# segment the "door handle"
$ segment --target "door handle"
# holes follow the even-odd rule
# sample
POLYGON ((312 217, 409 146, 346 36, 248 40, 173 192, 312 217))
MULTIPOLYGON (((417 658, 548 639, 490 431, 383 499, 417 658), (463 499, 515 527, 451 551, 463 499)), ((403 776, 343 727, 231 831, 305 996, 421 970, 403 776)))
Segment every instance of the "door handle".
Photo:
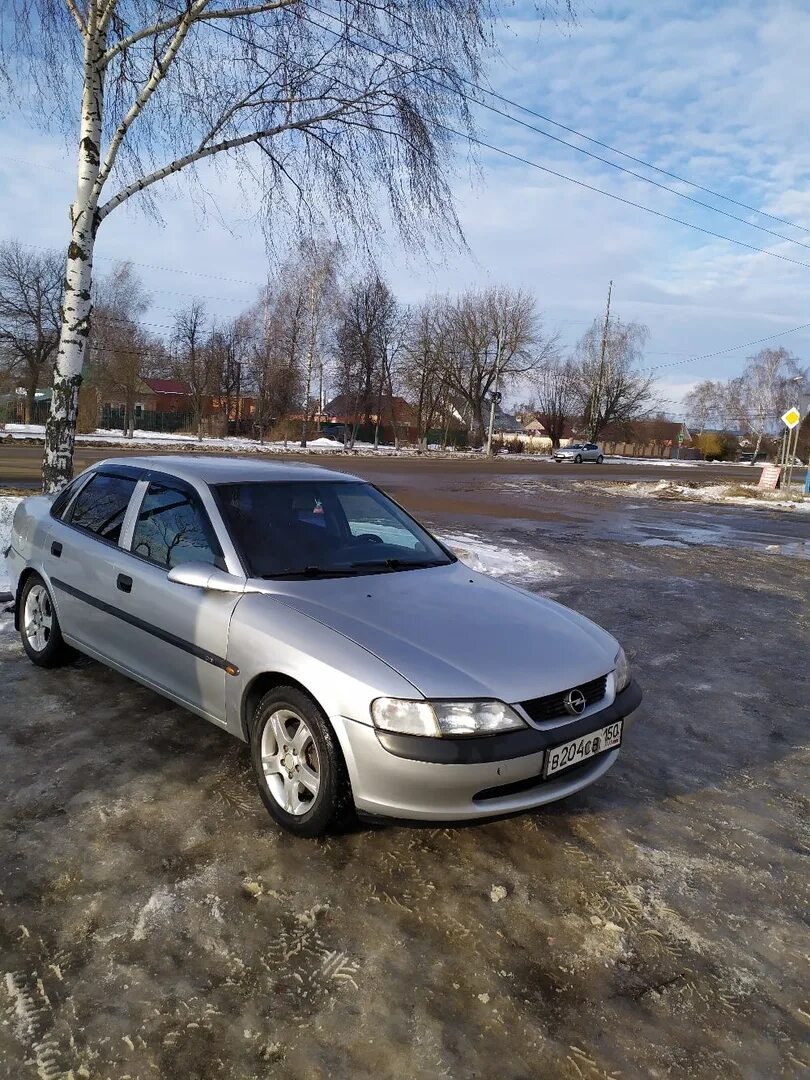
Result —
POLYGON ((120 573, 117 578, 117 588, 121 591, 127 593, 131 593, 133 581, 131 577, 120 573))
POLYGON ((57 558, 61 557, 63 546, 61 542, 55 541, 51 543, 51 554, 57 558))

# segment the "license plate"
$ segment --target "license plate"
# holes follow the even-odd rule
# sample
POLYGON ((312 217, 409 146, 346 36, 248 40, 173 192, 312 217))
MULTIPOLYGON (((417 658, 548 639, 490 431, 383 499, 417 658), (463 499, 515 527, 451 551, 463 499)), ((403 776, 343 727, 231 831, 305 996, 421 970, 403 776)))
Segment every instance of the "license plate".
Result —
POLYGON ((621 744, 623 721, 619 720, 602 728, 555 747, 547 751, 542 777, 547 778, 607 750, 615 748, 621 744))

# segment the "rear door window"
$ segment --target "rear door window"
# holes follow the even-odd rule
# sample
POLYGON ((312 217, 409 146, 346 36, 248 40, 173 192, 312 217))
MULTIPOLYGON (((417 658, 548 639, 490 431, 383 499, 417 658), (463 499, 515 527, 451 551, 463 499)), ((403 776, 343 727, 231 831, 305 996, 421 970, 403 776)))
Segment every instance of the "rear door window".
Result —
POLYGON ((207 515, 193 492, 152 481, 143 499, 135 525, 131 547, 133 553, 165 569, 191 562, 204 563, 224 569, 225 565, 221 550, 207 515))
POLYGON ((129 502, 136 486, 136 482, 134 478, 98 473, 82 488, 70 510, 70 524, 112 543, 118 544, 121 529, 129 502))

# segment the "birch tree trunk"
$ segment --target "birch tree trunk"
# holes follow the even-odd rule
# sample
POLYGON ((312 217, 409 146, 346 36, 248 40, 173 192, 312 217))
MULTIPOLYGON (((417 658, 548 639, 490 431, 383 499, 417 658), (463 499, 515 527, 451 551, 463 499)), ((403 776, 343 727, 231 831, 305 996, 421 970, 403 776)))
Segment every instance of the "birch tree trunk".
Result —
POLYGON ((60 490, 72 477, 79 393, 92 313, 91 293, 93 256, 96 230, 97 197, 95 190, 100 164, 104 78, 100 60, 104 50, 105 35, 98 30, 95 3, 89 6, 84 62, 84 83, 81 108, 76 197, 70 210, 71 238, 67 253, 62 308, 62 323, 52 382, 53 396, 46 427, 43 467, 43 490, 47 493, 60 490))

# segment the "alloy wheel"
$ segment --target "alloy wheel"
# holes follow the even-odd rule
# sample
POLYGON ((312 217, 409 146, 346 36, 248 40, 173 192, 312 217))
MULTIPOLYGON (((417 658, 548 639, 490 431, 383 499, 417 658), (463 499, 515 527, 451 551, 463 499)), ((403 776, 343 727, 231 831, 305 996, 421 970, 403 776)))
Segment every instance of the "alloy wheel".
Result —
POLYGON ((53 626, 53 611, 49 594, 45 586, 37 584, 32 586, 27 595, 23 615, 24 633, 29 644, 34 651, 39 653, 44 651, 50 638, 53 626))
POLYGON ((311 731, 303 719, 294 710, 282 708, 272 713, 265 724, 261 740, 261 763, 268 790, 279 806, 289 814, 301 816, 311 809, 320 789, 321 778, 320 759, 311 731))

